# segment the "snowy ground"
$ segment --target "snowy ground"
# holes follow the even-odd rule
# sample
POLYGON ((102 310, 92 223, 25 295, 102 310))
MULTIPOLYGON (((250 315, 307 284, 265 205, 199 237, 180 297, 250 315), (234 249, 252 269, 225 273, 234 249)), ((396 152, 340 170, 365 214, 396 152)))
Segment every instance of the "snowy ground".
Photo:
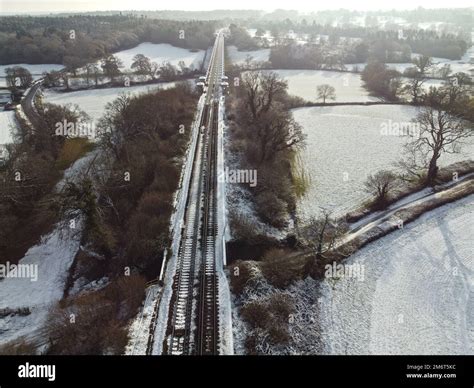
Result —
POLYGON ((19 66, 23 67, 29 70, 35 80, 41 77, 44 72, 48 72, 54 70, 58 71, 62 69, 64 65, 56 64, 13 64, 9 65, 0 65, 0 87, 6 87, 5 69, 10 67, 19 66))
POLYGON ((56 227, 53 232, 43 237, 41 242, 28 250, 19 263, 38 266, 38 281, 32 281, 28 278, 6 278, 0 282, 0 308, 14 308, 29 307, 31 315, 23 316, 16 315, 0 318, 0 345, 23 336, 34 339, 45 323, 48 310, 58 301, 62 299, 67 272, 79 247, 80 241, 80 235, 68 234, 69 232, 56 227), (61 232, 67 234, 61 239, 61 232))
POLYGON ((230 58, 233 64, 237 65, 241 65, 245 64, 245 59, 246 61, 247 56, 251 56, 253 62, 268 62, 270 54, 270 49, 261 49, 253 51, 238 51, 237 47, 233 46, 227 46, 227 51, 230 58))
POLYGON ((133 62, 133 57, 137 54, 142 54, 150 58, 150 60, 159 64, 160 65, 164 62, 169 62, 173 65, 178 66, 179 61, 183 61, 187 67, 194 68, 199 68, 204 58, 205 50, 200 50, 196 52, 192 52, 186 49, 173 46, 169 44, 163 44, 143 43, 131 49, 118 52, 113 55, 117 56, 123 63, 125 69, 130 69, 133 62))
MULTIPOLYGON (((15 309, 24 307, 28 307, 32 313, 26 316, 10 315, 0 319, 0 345, 23 336, 32 339, 39 339, 41 332, 46 320, 49 309, 62 298, 68 271, 79 248, 82 226, 80 219, 78 218, 74 229, 66 228, 59 224, 47 235, 43 236, 38 244, 30 248, 19 263, 36 266, 38 275, 37 281, 33 281, 29 278, 20 278, 8 277, 0 281, 0 309, 5 308, 15 309)), ((94 159, 96 152, 91 152, 74 163, 70 168, 65 171, 65 176, 56 188, 60 190, 66 179, 74 180, 89 167, 89 163, 94 159)))
MULTIPOLYGON (((433 65, 427 73, 427 75, 437 77, 435 76, 439 76, 438 71, 445 65, 449 64, 451 68, 451 74, 454 74, 458 72, 463 72, 469 75, 474 75, 474 63, 470 63, 470 59, 474 57, 474 46, 470 47, 460 60, 452 60, 444 58, 432 57, 433 65)), ((403 73, 407 68, 414 67, 413 63, 407 62, 409 63, 387 63, 386 65, 391 69, 393 69, 403 73)), ((366 65, 366 63, 359 63, 355 64, 347 64, 346 66, 349 70, 353 70, 356 68, 360 71, 362 71, 366 65)), ((418 56, 418 54, 412 54, 412 58, 418 56)))
POLYGON ((342 278, 336 281, 325 280, 322 286, 321 310, 320 317, 326 353, 337 354, 474 354, 474 265, 472 236, 474 232, 472 221, 474 214, 474 197, 471 196, 429 212, 404 228, 374 242, 352 256, 346 264, 362 264, 365 273, 363 282, 356 278, 342 278))
POLYGON ((129 331, 129 341, 124 354, 131 355, 145 355, 147 350, 150 332, 150 326, 157 304, 159 301, 161 293, 161 287, 157 285, 153 285, 147 288, 146 297, 140 312, 131 323, 129 331))
MULTIPOLYGON (((393 169, 401 157, 402 146, 407 141, 403 137, 383 135, 382 128, 397 124, 408 123, 416 115, 417 109, 410 106, 388 105, 379 105, 375 106, 346 106, 303 108, 293 110, 295 120, 302 125, 304 131, 307 135, 306 146, 301 156, 311 177, 311 184, 306 197, 299 202, 299 216, 303 218, 320 213, 320 206, 331 209, 336 215, 341 215, 361 204, 369 196, 364 191, 363 183, 366 179, 368 174, 372 174, 382 169, 393 169)), ((442 166, 461 160, 469 159, 474 153, 474 141, 464 147, 460 154, 443 155, 439 162, 442 166)))
MULTIPOLYGON (((330 71, 310 70, 273 70, 281 77, 288 81, 289 94, 301 97, 309 101, 317 102, 317 86, 323 84, 328 84, 334 87, 336 96, 335 102, 353 102, 376 101, 379 99, 369 96, 365 88, 363 88, 361 79, 359 74, 347 73, 330 71)), ((327 100, 327 102, 333 102, 333 100, 327 100)))
POLYGON ((142 93, 146 93, 154 91, 158 89, 167 89, 175 86, 175 82, 171 82, 167 83, 164 83, 152 85, 142 85, 119 88, 111 88, 84 90, 66 93, 52 91, 48 89, 44 90, 44 100, 47 102, 61 105, 70 104, 76 104, 92 118, 95 123, 104 113, 106 104, 113 101, 115 99, 122 93, 129 93, 134 95, 142 93))
POLYGON ((16 122, 15 115, 15 111, 6 111, 0 110, 0 146, 6 144, 12 143, 13 137, 12 131, 16 128, 17 123, 16 122))
POLYGON ((14 133, 17 127, 17 122, 15 118, 15 111, 6 111, 0 110, 0 160, 7 158, 7 154, 6 150, 5 145, 12 143, 14 137, 14 133))

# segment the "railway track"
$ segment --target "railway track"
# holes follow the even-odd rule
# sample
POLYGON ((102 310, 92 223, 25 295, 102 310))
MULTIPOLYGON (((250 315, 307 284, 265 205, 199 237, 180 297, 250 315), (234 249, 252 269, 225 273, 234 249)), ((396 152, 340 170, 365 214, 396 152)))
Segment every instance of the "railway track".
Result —
POLYGON ((215 257, 217 230, 217 197, 216 193, 217 185, 217 173, 216 169, 217 153, 216 140, 218 125, 218 102, 213 102, 211 118, 211 124, 207 143, 208 165, 209 167, 206 172, 205 182, 206 190, 208 194, 205 198, 204 209, 205 216, 203 221, 201 241, 202 249, 201 247, 202 257, 200 271, 200 291, 199 295, 197 337, 198 353, 204 355, 217 354, 218 320, 217 302, 218 296, 218 288, 216 272, 215 257))
POLYGON ((164 353, 174 355, 202 354, 207 355, 218 354, 219 327, 218 314, 218 284, 216 270, 217 207, 217 143, 220 89, 222 74, 223 45, 222 36, 218 35, 215 42, 206 78, 207 91, 199 125, 199 137, 193 160, 193 168, 189 187, 178 255, 175 275, 173 281, 173 293, 171 298, 165 340, 163 346, 164 353))

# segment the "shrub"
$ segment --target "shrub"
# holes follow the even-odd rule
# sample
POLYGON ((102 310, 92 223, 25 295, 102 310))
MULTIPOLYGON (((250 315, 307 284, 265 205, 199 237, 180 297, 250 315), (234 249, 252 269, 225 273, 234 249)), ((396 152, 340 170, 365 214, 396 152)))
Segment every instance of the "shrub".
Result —
POLYGON ((266 191, 258 193, 255 199, 256 206, 258 213, 262 218, 266 222, 276 227, 283 227, 286 222, 286 203, 279 198, 273 192, 266 191))
POLYGON ((67 354, 76 355, 99 354, 122 354, 127 341, 127 322, 136 312, 141 303, 145 286, 145 282, 143 278, 135 276, 131 276, 115 280, 104 289, 99 291, 91 292, 66 299, 50 311, 48 319, 47 329, 51 344, 49 354, 67 354))
POLYGON ((386 207, 388 203, 390 193, 394 189, 397 182, 397 176, 393 173, 389 171, 383 170, 379 171, 373 175, 369 175, 365 184, 365 190, 369 193, 376 197, 371 207, 375 210, 382 209, 386 207))
POLYGON ((288 295, 279 293, 275 293, 269 298, 268 303, 268 307, 272 314, 277 317, 279 321, 284 322, 289 322, 290 314, 294 313, 295 309, 292 298, 288 295))
POLYGON ((301 273, 300 268, 292 265, 284 258, 289 254, 283 250, 273 249, 265 254, 261 267, 262 273, 269 283, 278 288, 286 288, 294 281, 301 277, 301 273))
POLYGON ((243 261, 237 261, 231 268, 230 281, 231 287, 234 294, 238 295, 242 293, 251 278, 251 271, 248 264, 243 261))
POLYGON ((80 158, 93 149, 93 144, 86 138, 79 138, 69 138, 65 140, 63 145, 60 151, 56 164, 58 169, 63 170, 67 168, 80 158))
POLYGON ((266 328, 271 319, 271 315, 268 310, 265 302, 253 301, 242 306, 240 311, 243 318, 253 328, 266 328))
POLYGON ((29 342, 24 338, 20 338, 13 341, 8 342, 0 346, 0 355, 35 355, 37 352, 36 348, 33 343, 29 342))

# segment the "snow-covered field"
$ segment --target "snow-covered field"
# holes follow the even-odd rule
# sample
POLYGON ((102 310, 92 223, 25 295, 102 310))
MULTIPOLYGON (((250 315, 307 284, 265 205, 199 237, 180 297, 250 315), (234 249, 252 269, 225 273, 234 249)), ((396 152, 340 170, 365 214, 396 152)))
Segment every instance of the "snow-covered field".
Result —
POLYGON ((33 282, 28 278, 6 278, 0 282, 0 308, 18 308, 29 307, 31 315, 23 316, 15 315, 0 318, 0 345, 22 336, 33 338, 38 335, 37 330, 41 329, 45 322, 48 311, 55 303, 62 298, 68 270, 80 245, 80 235, 68 235, 68 231, 63 231, 59 228, 55 228, 49 235, 43 237, 41 242, 28 250, 24 257, 20 260, 19 264, 37 266, 38 280, 33 282), (61 232, 66 234, 61 239, 61 232))
MULTIPOLYGON (((317 102, 317 86, 323 84, 328 84, 334 87, 336 96, 335 102, 353 102, 376 101, 379 99, 370 96, 364 87, 359 74, 329 71, 311 70, 274 70, 278 75, 288 81, 289 90, 289 94, 301 97, 309 101, 317 102)), ((328 103, 334 100, 327 100, 328 103)))
POLYGON ((122 61, 125 68, 129 70, 133 62, 133 57, 137 54, 142 54, 150 58, 150 60, 155 62, 161 65, 164 61, 169 62, 173 65, 178 66, 179 61, 183 61, 187 67, 194 68, 198 68, 203 61, 205 52, 203 49, 196 52, 192 52, 186 49, 173 46, 169 44, 163 44, 143 43, 131 49, 118 52, 114 54, 122 61))
MULTIPOLYGON (((33 339, 40 339, 49 309, 62 298, 68 271, 79 248, 82 228, 82 223, 79 216, 75 228, 71 229, 61 224, 57 224, 51 233, 43 236, 38 244, 30 248, 19 262, 19 264, 32 266, 37 269, 37 281, 24 277, 8 277, 0 281, 0 309, 7 308, 14 309, 26 307, 30 309, 31 314, 25 316, 17 315, 9 315, 0 319, 0 345, 23 336, 33 339)), ((84 171, 88 170, 91 162, 95 159, 97 153, 93 151, 75 162, 72 166, 65 171, 63 180, 58 183, 57 190, 61 189, 66 180, 74 181, 79 178, 84 171)))
MULTIPOLYGON (((433 65, 428 71, 427 75, 436 77, 439 76, 438 71, 445 65, 450 65, 451 69, 451 74, 454 74, 458 72, 463 72, 469 75, 474 75, 474 63, 470 63, 471 58, 474 58, 474 45, 466 51, 466 52, 460 60, 452 60, 444 58, 432 57, 433 65)), ((413 63, 408 62, 406 63, 388 63, 386 64, 388 68, 396 70, 402 73, 407 69, 414 66, 413 63)), ((346 64, 346 68, 350 70, 358 69, 358 71, 362 71, 366 65, 366 63, 358 63, 356 64, 346 64)), ((418 54, 412 54, 412 58, 420 55, 418 54)))
MULTIPOLYGON (((311 184, 306 197, 299 202, 299 215, 303 217, 318 214, 320 207, 330 208, 336 214, 342 214, 361 204, 369 196, 364 191, 363 184, 368 174, 372 174, 382 169, 393 169, 401 157, 402 146, 407 140, 402 137, 383 134, 383 129, 397 124, 408 123, 416 116, 417 108, 409 106, 389 105, 378 105, 374 106, 346 106, 301 108, 293 110, 295 120, 302 125, 304 131, 307 135, 307 145, 302 154, 302 158, 311 177, 311 184)), ((474 141, 464 146, 460 154, 443 155, 439 164, 444 165, 471 158, 474 153, 474 141)))
POLYGON ((5 69, 9 67, 20 66, 25 68, 29 70, 35 80, 41 77, 44 72, 48 72, 54 70, 58 71, 62 69, 64 65, 56 64, 13 64, 9 65, 0 65, 0 87, 6 87, 5 69))
POLYGON ((245 64, 247 56, 251 56, 254 63, 263 62, 268 62, 270 54, 270 49, 261 49, 253 51, 240 51, 234 46, 228 46, 227 49, 228 54, 233 64, 237 65, 241 65, 245 64))
POLYGON ((333 354, 474 354, 474 246, 472 238, 474 231, 474 195, 431 211, 405 227, 367 246, 350 258, 347 264, 360 264, 364 270, 364 280, 346 277, 336 281, 324 281, 322 287, 320 322, 325 352, 333 354))
POLYGON ((103 115, 106 104, 114 100, 122 93, 138 94, 145 93, 164 88, 165 89, 176 86, 174 82, 170 82, 168 83, 164 83, 152 85, 141 85, 119 88, 111 88, 84 90, 66 93, 56 92, 46 89, 44 92, 44 100, 47 102, 61 105, 70 104, 76 104, 92 118, 97 124, 97 120, 103 115))
POLYGON ((13 136, 12 131, 16 126, 15 111, 6 111, 0 110, 0 146, 6 144, 12 143, 13 136))

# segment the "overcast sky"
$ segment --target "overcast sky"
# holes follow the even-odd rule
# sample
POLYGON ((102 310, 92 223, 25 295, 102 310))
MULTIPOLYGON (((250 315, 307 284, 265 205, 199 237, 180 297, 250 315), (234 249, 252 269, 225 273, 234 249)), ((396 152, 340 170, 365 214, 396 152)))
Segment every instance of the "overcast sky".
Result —
POLYGON ((333 0, 326 2, 317 2, 313 0, 241 0, 233 2, 214 0, 182 0, 171 2, 161 0, 103 0, 97 1, 81 0, 0 0, 0 13, 39 13, 78 11, 113 10, 158 10, 162 9, 185 10, 243 9, 261 9, 265 10, 284 9, 296 9, 302 11, 315 11, 325 9, 337 9, 341 8, 363 10, 394 9, 411 9, 421 6, 425 8, 441 8, 472 7, 472 0, 399 0, 394 2, 379 0, 333 0))

